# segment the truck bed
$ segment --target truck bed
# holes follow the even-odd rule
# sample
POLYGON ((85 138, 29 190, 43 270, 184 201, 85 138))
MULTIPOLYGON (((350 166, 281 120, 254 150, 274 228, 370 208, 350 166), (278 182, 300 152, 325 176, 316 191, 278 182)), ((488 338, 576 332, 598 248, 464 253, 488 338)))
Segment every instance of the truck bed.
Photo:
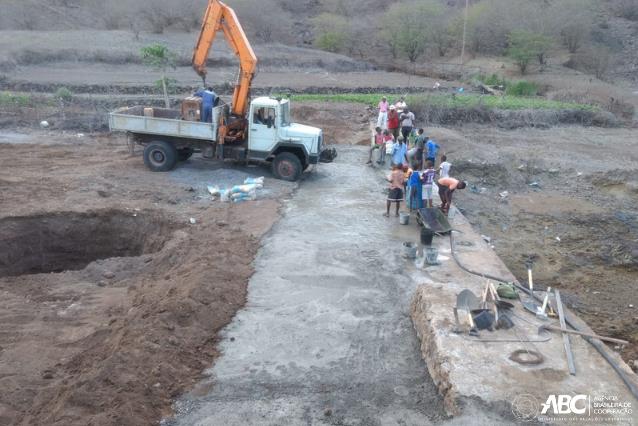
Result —
POLYGON ((222 112, 223 106, 217 107, 213 109, 213 123, 186 121, 181 119, 181 112, 177 110, 158 108, 153 108, 154 117, 144 116, 144 106, 134 106, 121 108, 109 114, 109 126, 111 131, 124 131, 142 134, 160 135, 174 137, 196 139, 211 141, 215 141, 217 137, 217 125, 218 119, 222 112))

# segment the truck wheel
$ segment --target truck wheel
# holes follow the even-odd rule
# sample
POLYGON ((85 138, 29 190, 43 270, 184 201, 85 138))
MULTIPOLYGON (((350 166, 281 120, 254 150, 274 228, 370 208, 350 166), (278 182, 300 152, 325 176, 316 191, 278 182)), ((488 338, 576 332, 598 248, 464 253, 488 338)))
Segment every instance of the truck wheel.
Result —
POLYGON ((302 164, 297 156, 288 152, 282 152, 276 156, 272 163, 273 173, 276 178, 288 181, 295 181, 299 179, 302 171, 302 164))
POLYGON ((178 157, 178 161, 182 162, 187 160, 193 155, 194 151, 192 148, 183 148, 177 150, 178 157))
POLYGON ((145 147, 143 156, 145 165, 152 171, 159 172, 168 171, 174 168, 177 162, 178 154, 176 149, 171 143, 163 141, 153 141, 145 147))

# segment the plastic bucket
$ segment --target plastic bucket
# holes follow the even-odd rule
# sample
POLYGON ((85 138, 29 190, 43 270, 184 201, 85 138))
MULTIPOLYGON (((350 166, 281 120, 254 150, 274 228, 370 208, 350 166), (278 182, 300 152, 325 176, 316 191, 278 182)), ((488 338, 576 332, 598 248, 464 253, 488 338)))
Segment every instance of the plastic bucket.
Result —
POLYGON ((430 265, 434 265, 438 263, 438 249, 436 248, 430 247, 426 247, 425 252, 425 259, 426 263, 430 265))
POLYGON ((415 259, 416 258, 417 250, 417 245, 411 242, 404 242, 403 245, 404 256, 407 258, 411 259, 415 259))
POLYGON ((434 234, 431 229, 426 228, 422 228, 421 231, 420 235, 421 243, 425 246, 431 246, 434 236, 434 234))
POLYGON ((409 213, 401 212, 399 218, 400 224, 403 225, 408 225, 409 223, 410 214, 409 213))

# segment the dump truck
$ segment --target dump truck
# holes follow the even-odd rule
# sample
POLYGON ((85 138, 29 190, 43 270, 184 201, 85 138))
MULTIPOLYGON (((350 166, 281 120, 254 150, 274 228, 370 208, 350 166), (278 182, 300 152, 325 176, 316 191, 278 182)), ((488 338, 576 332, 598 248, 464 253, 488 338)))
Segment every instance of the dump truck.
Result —
MULTIPOLYGON (((303 171, 318 163, 322 157, 323 137, 322 129, 291 122, 290 100, 278 97, 260 97, 250 100, 250 90, 257 64, 257 59, 234 11, 220 0, 210 0, 205 13, 200 34, 194 50, 192 62, 194 68, 206 87, 206 62, 217 32, 222 31, 226 40, 239 59, 239 71, 231 103, 210 104, 210 110, 193 96, 183 100, 181 109, 152 108, 141 106, 121 108, 109 113, 109 124, 111 131, 126 131, 132 142, 144 146, 144 162, 150 170, 159 172, 171 170, 181 161, 185 161, 195 153, 200 153, 205 158, 224 160, 228 159, 271 164, 273 173, 277 178, 292 181, 298 180, 303 171)), ((329 155, 323 155, 331 160, 336 154, 332 150, 329 155)))

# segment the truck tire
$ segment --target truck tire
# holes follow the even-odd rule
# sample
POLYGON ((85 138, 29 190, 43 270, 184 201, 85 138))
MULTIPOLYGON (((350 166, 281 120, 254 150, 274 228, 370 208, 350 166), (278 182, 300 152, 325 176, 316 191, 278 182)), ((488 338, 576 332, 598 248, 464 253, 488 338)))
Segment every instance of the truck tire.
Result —
POLYGON ((183 148, 177 150, 178 157, 178 161, 182 162, 187 160, 193 155, 194 151, 192 148, 183 148))
POLYGON ((273 161, 272 166, 273 174, 279 179, 289 181, 296 181, 300 178, 303 168, 301 162, 297 156, 289 152, 283 152, 278 154, 273 161))
POLYGON ((178 153, 175 147, 171 143, 164 141, 153 141, 145 147, 143 156, 145 165, 152 171, 159 172, 169 171, 174 168, 177 163, 178 153))

